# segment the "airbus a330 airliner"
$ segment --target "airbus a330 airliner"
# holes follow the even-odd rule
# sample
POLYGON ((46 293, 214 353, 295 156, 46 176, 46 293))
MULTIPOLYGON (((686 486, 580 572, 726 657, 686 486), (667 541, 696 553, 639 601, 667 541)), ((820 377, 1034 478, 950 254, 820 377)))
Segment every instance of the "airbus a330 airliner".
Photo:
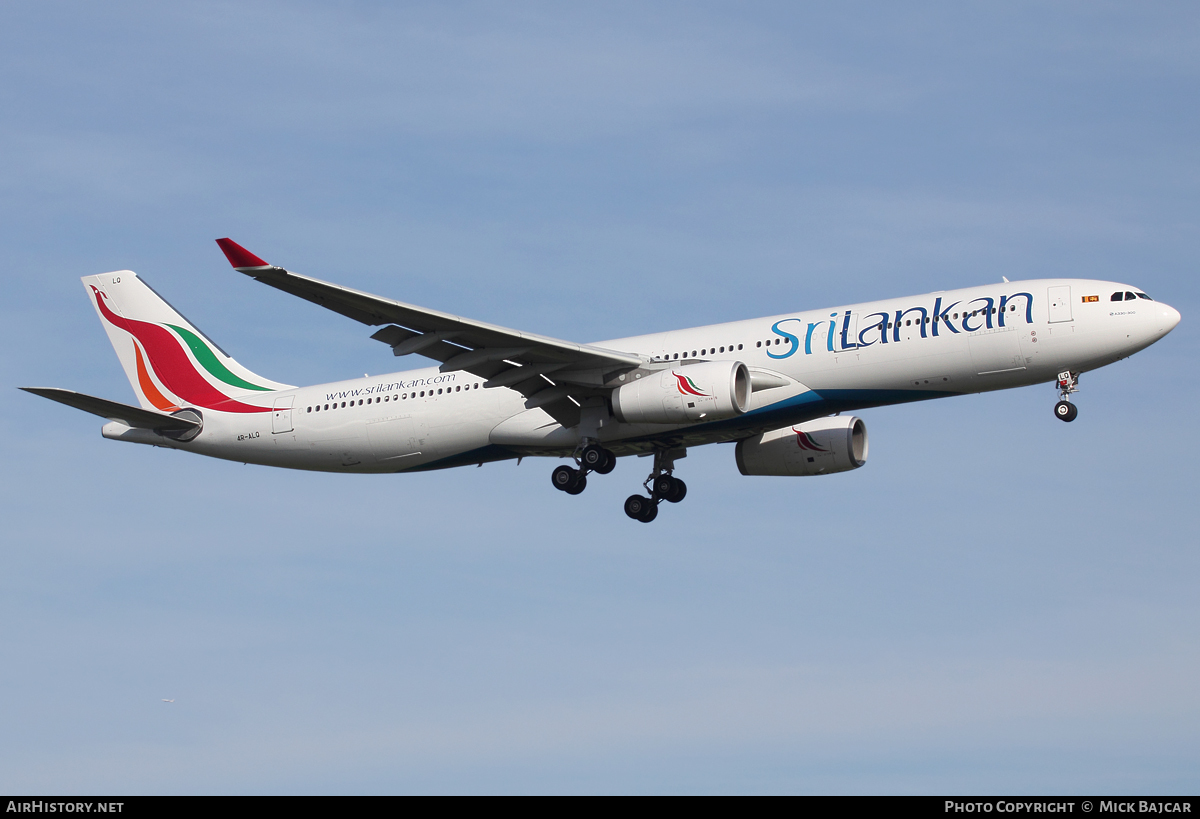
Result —
POLYGON ((1061 279, 1010 282, 585 344, 521 332, 383 298, 293 273, 268 263, 226 238, 217 242, 236 271, 380 330, 372 334, 397 356, 422 355, 441 365, 303 388, 270 381, 238 364, 130 270, 83 277, 83 283, 138 398, 140 408, 53 387, 24 390, 106 418, 103 437, 182 450, 234 461, 307 470, 365 473, 413 472, 533 456, 572 459, 552 470, 553 487, 572 495, 584 491, 589 473, 609 474, 621 455, 653 456, 645 493, 626 499, 625 514, 644 523, 655 519, 661 501, 682 501, 687 487, 673 472, 689 446, 731 441, 742 475, 797 476, 831 474, 864 466, 868 449, 865 423, 849 412, 872 407, 1054 382, 1059 395, 1055 416, 1072 422, 1079 374, 1127 357, 1162 338, 1179 323, 1180 313, 1130 285, 1108 281, 1061 279))

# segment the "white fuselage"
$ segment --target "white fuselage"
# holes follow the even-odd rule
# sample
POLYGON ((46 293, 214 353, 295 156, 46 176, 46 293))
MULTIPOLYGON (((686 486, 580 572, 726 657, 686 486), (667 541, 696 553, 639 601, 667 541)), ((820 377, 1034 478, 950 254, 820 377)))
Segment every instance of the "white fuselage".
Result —
MULTIPOLYGON (((704 360, 744 361, 757 381, 748 412, 727 420, 682 426, 622 424, 611 418, 599 430, 599 439, 618 455, 646 451, 665 439, 683 446, 735 439, 842 411, 1043 383, 1064 371, 1083 372, 1120 360, 1160 339, 1180 320, 1174 308, 1145 298, 1111 301, 1113 293, 1138 292, 1136 288, 1113 282, 1063 279, 1004 283, 599 342, 595 346, 648 356, 647 370, 704 360)), ((203 432, 189 443, 160 442, 180 449, 243 462, 323 471, 386 472, 438 468, 531 455, 569 454, 579 442, 579 430, 563 427, 542 408, 527 409, 525 396, 506 388, 483 388, 483 379, 462 371, 443 373, 432 367, 272 393, 273 413, 237 414, 205 411, 203 432)))

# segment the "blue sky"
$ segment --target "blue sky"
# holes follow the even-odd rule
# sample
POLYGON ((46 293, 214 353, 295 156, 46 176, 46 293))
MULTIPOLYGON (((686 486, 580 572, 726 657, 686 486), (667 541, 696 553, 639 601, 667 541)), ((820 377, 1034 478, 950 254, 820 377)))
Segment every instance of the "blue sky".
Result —
POLYGON ((0 233, 8 260, 4 273, 0 507, 0 790, 55 793, 362 792, 1195 792, 1200 781, 1200 615, 1195 423, 1200 203, 1200 14, 1192 4, 591 4, 26 3, 0 9, 0 233), (20 385, 62 386, 127 402, 133 397, 77 277, 134 268, 248 368, 291 384, 382 372, 395 362, 360 325, 234 274, 212 240, 223 235, 302 273, 499 324, 584 341, 1016 278, 1074 276, 1126 280, 1180 309, 1184 322, 1157 346, 1083 378, 1077 422, 1054 420, 1052 386, 862 412, 871 434, 868 466, 824 479, 741 478, 728 446, 692 450, 679 467, 690 495, 648 527, 626 520, 619 507, 647 470, 629 459, 573 499, 551 489, 548 460, 398 477, 291 474, 102 440, 96 419, 16 391, 20 385))

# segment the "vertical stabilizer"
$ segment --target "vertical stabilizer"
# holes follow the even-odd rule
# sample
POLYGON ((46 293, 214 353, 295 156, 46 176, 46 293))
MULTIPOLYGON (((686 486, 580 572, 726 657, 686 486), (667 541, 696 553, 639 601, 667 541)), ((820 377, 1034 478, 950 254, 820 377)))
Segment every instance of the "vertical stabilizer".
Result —
POLYGON ((270 411, 272 393, 292 387, 260 377, 243 367, 211 341, 132 271, 118 271, 82 278, 83 283, 143 408, 169 412, 188 407, 238 413, 270 411))

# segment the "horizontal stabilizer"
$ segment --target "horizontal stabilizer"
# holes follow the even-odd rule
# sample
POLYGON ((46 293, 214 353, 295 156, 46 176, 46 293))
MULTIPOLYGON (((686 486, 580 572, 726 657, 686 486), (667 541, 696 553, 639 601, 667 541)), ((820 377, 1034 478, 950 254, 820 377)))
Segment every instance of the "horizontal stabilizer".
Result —
POLYGON ((23 388, 22 390, 113 421, 119 421, 130 427, 162 431, 187 431, 197 429, 201 424, 186 418, 178 417, 143 409, 64 389, 54 388, 23 388))

